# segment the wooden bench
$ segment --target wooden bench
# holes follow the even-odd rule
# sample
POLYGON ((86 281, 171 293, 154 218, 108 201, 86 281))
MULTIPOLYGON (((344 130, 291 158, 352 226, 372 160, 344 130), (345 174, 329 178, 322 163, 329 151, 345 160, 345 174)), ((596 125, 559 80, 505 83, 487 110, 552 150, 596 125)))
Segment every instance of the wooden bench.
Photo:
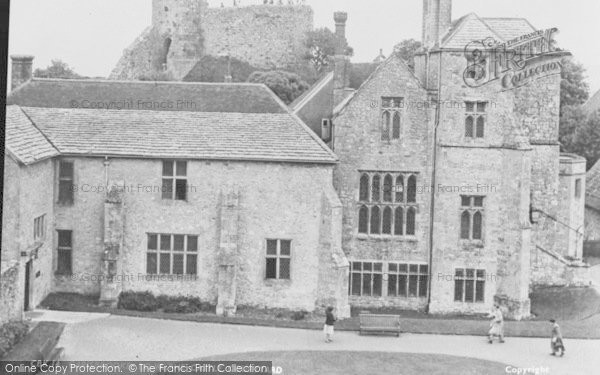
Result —
POLYGON ((360 324, 360 334, 367 333, 391 333, 396 334, 399 338, 400 332, 400 315, 378 314, 359 314, 360 324))

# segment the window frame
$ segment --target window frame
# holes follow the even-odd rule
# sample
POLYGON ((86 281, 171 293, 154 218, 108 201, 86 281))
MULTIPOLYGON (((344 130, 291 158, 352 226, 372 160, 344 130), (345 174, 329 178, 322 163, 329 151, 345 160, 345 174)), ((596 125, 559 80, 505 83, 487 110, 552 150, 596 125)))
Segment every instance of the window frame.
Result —
POLYGON ((73 275, 73 231, 68 229, 57 229, 57 247, 56 245, 57 253, 57 263, 55 271, 55 275, 68 276, 73 275), (61 233, 69 233, 69 238, 70 246, 61 246, 61 233), (61 254, 66 254, 64 253, 68 253, 68 266, 61 266, 61 258, 62 258, 61 254))
POLYGON ((281 238, 267 238, 264 243, 265 243, 265 252, 264 250, 265 258, 265 266, 264 279, 268 281, 292 281, 292 264, 293 242, 291 239, 281 238), (281 259, 287 259, 289 262, 288 277, 286 278, 281 277, 281 259), (267 264, 270 258, 275 260, 275 277, 268 277, 268 268, 267 264), (276 254, 268 254, 268 241, 276 241, 276 254), (281 242, 289 242, 289 255, 281 255, 281 242))
POLYGON ((465 103, 464 129, 463 138, 473 140, 485 138, 487 119, 489 105, 489 101, 483 100, 466 100, 465 103), (482 112, 479 106, 480 106, 482 103, 484 107, 482 112), (471 104, 473 110, 469 110, 471 104), (471 122, 468 121, 470 117, 471 122))
POLYGON ((399 97, 385 96, 381 98, 381 103, 379 116, 381 137, 381 141, 390 143, 391 142, 400 140, 402 137, 403 123, 403 119, 404 97, 399 97), (398 121, 396 128, 396 117, 398 121))
POLYGON ((582 178, 577 178, 575 179, 574 194, 574 198, 579 199, 581 198, 582 194, 582 178))
POLYGON ((418 172, 378 171, 359 171, 359 182, 357 202, 356 233, 360 236, 394 238, 415 240, 418 228, 418 217, 419 207, 417 195, 418 172), (397 228, 398 210, 401 210, 401 228, 397 228), (385 214, 390 207, 392 213, 388 225, 385 214), (390 233, 383 233, 389 226, 391 229, 390 233), (379 229, 373 232, 373 228, 379 229), (391 191, 387 192, 388 187, 391 191), (391 186, 388 185, 391 180, 391 186))
POLYGON ((354 259, 349 261, 348 295, 350 298, 399 299, 424 299, 428 297, 430 272, 429 264, 425 262, 410 262, 396 261, 374 260, 358 260, 354 259), (399 294, 401 276, 405 276, 405 295, 399 294), (415 294, 411 296, 411 276, 415 277, 415 294), (365 275, 369 281, 369 293, 365 293, 365 275), (395 288, 395 293, 390 293, 391 286, 390 283, 393 278, 395 288), (370 269, 365 269, 365 264, 369 265, 370 269), (406 271, 402 271, 402 266, 405 266, 406 271), (379 288, 379 294, 374 293, 379 288), (358 291, 355 287, 355 281, 357 284, 358 291), (360 265, 359 270, 355 265, 360 265), (380 269, 375 269, 377 264, 380 269), (393 265, 396 270, 391 270, 393 265), (416 271, 411 270, 416 266, 416 271))
POLYGON ((195 234, 164 233, 146 232, 146 264, 145 269, 147 275, 172 276, 198 276, 199 247, 199 235, 195 234), (169 273, 162 272, 161 267, 161 255, 169 254, 169 273), (175 255, 180 255, 183 257, 181 273, 175 273, 175 255), (175 250, 175 236, 183 236, 183 244, 182 250, 175 250), (149 255, 155 255, 155 272, 149 269, 149 255), (169 249, 162 249, 162 236, 169 236, 169 249), (189 272, 188 259, 189 256, 195 256, 194 267, 193 265, 194 272, 189 272), (196 237, 196 243, 195 250, 189 250, 189 241, 190 237, 196 237), (156 249, 150 249, 150 236, 156 236, 156 249))
POLYGON ((43 242, 46 238, 46 213, 34 218, 33 229, 33 238, 34 242, 43 242))
POLYGON ((481 304, 485 303, 485 290, 487 278, 487 272, 485 269, 471 268, 464 268, 460 267, 455 269, 454 280, 454 296, 453 298, 454 302, 463 303, 481 303, 481 304), (472 300, 467 300, 467 282, 473 282, 472 300), (457 285, 461 284, 460 288, 461 292, 461 298, 457 298, 457 285), (468 276, 468 272, 469 270, 473 271, 473 276, 468 276), (478 294, 478 286, 481 286, 481 294, 478 294), (481 271, 484 276, 478 276, 481 271), (459 271, 462 271, 462 275, 458 275, 459 271), (477 299, 479 295, 481 295, 481 299, 477 299))
POLYGON ((480 195, 460 195, 461 203, 460 201, 459 218, 459 240, 467 242, 483 242, 485 238, 485 200, 486 196, 480 195), (475 238, 476 227, 475 226, 475 218, 478 213, 481 218, 481 222, 478 228, 479 232, 479 238, 475 238), (469 219, 468 224, 468 235, 466 239, 464 236, 464 229, 465 231, 463 220, 466 213, 469 219), (481 199, 481 206, 475 205, 476 199, 481 199), (464 205, 464 199, 469 199, 469 205, 464 205))
POLYGON ((75 191, 74 187, 75 175, 75 165, 74 161, 70 160, 58 160, 58 169, 57 173, 58 177, 57 200, 57 204, 63 206, 70 206, 74 205, 75 191), (63 165, 70 165, 71 172, 69 176, 63 176, 62 173, 63 169, 63 165), (63 187, 66 182, 66 187, 63 187))
POLYGON ((181 201, 186 202, 189 200, 188 191, 188 177, 189 163, 185 160, 180 160, 173 159, 169 160, 162 160, 161 167, 162 168, 161 175, 161 179, 162 183, 161 187, 161 200, 166 201, 181 201), (185 182, 185 188, 183 191, 183 198, 179 198, 180 189, 177 188, 179 182, 185 182), (171 165, 172 174, 165 174, 165 167, 166 163, 170 163, 171 165), (181 175, 179 174, 179 163, 184 163, 185 167, 185 174, 181 175), (165 182, 170 180, 170 183, 165 182), (165 187, 171 185, 167 188, 165 187))

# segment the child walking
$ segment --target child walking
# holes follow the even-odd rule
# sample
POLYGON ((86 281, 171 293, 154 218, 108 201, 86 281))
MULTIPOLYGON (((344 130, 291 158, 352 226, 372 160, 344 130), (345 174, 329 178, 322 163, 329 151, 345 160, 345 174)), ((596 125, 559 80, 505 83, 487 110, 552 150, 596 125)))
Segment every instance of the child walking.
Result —
POLYGON ((565 348, 563 343, 563 339, 560 327, 556 322, 556 320, 552 319, 550 321, 553 325, 551 336, 551 348, 552 352, 551 355, 555 356, 557 352, 561 351, 560 352, 560 357, 564 356, 565 348))
POLYGON ((326 319, 324 327, 325 339, 325 343, 329 343, 333 341, 334 328, 334 324, 337 319, 336 318, 333 313, 334 308, 330 306, 326 308, 326 319))

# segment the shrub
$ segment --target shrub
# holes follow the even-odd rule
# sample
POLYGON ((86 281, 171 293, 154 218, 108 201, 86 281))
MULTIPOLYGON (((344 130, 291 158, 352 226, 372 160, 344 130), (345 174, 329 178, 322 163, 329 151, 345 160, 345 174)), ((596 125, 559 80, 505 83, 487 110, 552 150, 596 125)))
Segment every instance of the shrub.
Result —
POLYGON ((129 310, 140 311, 155 311, 158 309, 159 305, 157 298, 153 294, 149 292, 122 292, 119 297, 118 308, 129 310))
POLYGON ((308 312, 304 310, 300 311, 292 312, 291 319, 296 321, 303 320, 305 319, 308 314, 308 312))
POLYGON ((0 326, 0 359, 17 343, 27 334, 29 328, 28 325, 22 322, 10 322, 0 326))

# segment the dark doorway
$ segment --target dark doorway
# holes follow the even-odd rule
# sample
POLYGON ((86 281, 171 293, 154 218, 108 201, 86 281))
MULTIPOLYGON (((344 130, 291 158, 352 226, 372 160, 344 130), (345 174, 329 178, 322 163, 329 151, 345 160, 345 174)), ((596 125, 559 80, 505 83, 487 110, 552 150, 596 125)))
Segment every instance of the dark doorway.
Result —
POLYGON ((31 274, 32 262, 31 260, 26 263, 25 268, 25 276, 24 297, 24 311, 28 311, 30 307, 30 282, 31 274))

